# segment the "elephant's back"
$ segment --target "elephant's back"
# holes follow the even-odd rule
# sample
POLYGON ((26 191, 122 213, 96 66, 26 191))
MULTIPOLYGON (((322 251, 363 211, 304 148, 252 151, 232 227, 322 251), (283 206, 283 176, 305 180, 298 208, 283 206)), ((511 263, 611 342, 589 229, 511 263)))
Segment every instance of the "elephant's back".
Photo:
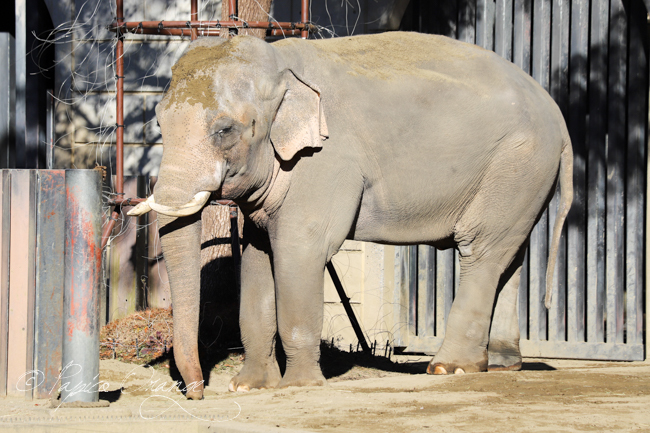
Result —
POLYGON ((517 74, 517 68, 494 53, 472 44, 461 42, 447 37, 410 32, 386 32, 388 33, 306 41, 293 39, 288 39, 272 44, 278 48, 298 49, 303 56, 311 54, 317 64, 328 60, 338 64, 350 76, 382 81, 402 80, 411 77, 424 79, 428 81, 444 81, 452 86, 470 83, 477 85, 483 83, 487 84, 512 73, 517 74), (303 44, 309 45, 309 50, 303 44))

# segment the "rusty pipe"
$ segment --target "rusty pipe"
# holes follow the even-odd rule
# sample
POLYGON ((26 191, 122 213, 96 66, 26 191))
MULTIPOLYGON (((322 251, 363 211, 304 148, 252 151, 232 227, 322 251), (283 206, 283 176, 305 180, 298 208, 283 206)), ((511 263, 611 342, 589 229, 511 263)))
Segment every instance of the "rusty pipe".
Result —
POLYGON ((236 20, 237 14, 237 0, 229 0, 229 13, 228 17, 233 20, 236 20))
POLYGON ((280 29, 290 30, 295 29, 303 30, 301 29, 314 30, 316 27, 308 23, 276 22, 260 21, 238 21, 234 20, 222 21, 215 21, 138 21, 115 23, 111 23, 107 28, 115 32, 117 27, 121 25, 121 31, 138 33, 142 30, 152 30, 161 31, 173 29, 183 29, 188 30, 195 28, 200 30, 209 28, 234 27, 242 28, 246 27, 253 28, 280 29))
POLYGON ((116 56, 116 120, 116 187, 116 193, 120 194, 124 192, 123 166, 124 122, 124 109, 123 105, 124 93, 124 85, 123 38, 121 32, 121 23, 124 22, 123 11, 123 0, 116 0, 117 16, 117 26, 116 31, 117 35, 116 56))
MULTIPOLYGON (((309 21, 309 0, 302 0, 301 5, 301 20, 304 25, 306 25, 309 21)), ((303 39, 307 39, 309 35, 309 31, 307 28, 303 28, 302 32, 301 33, 301 38, 303 39)))
MULTIPOLYGON (((191 21, 198 21, 198 0, 191 0, 191 18, 190 16, 191 21)), ((197 30, 193 28, 191 31, 191 40, 196 40, 197 38, 197 30)))

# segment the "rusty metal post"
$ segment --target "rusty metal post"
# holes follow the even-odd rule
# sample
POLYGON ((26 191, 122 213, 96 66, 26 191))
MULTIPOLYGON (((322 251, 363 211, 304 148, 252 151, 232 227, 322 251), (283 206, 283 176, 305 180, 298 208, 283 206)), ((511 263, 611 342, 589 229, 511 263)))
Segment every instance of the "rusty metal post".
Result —
POLYGON ((229 19, 234 20, 237 18, 237 0, 229 0, 229 19))
MULTIPOLYGON (((198 21, 198 0, 191 0, 191 21, 198 21)), ((191 30, 191 40, 196 40, 197 38, 197 29, 193 28, 191 30)))
POLYGON ((79 401, 86 402, 98 402, 99 348, 99 293, 101 277, 101 173, 95 170, 68 170, 66 174, 66 196, 67 200, 65 246, 63 353, 62 359, 61 400, 65 402, 79 401))
POLYGON ((116 192, 119 196, 123 191, 123 151, 124 129, 124 109, 123 105, 124 93, 124 65, 123 56, 124 54, 122 28, 121 27, 124 21, 123 10, 123 0, 116 0, 117 18, 117 28, 116 32, 117 36, 116 53, 116 122, 117 120, 116 131, 116 192))
POLYGON ((36 222, 35 289, 34 318, 35 322, 34 337, 34 368, 40 377, 39 384, 34 390, 34 398, 50 398, 56 390, 62 357, 63 297, 64 276, 61 270, 64 266, 65 248, 65 170, 38 170, 36 222))
MULTIPOLYGON (((303 24, 307 24, 308 23, 310 18, 309 15, 309 0, 302 0, 301 7, 301 20, 303 24)), ((303 39, 307 39, 309 35, 309 32, 306 26, 301 32, 301 38, 303 39)))

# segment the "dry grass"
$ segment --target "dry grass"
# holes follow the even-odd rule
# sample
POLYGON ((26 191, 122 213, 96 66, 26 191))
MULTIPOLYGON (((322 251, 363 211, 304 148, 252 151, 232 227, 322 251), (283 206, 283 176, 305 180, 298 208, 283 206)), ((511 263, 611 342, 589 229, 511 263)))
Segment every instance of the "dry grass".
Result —
POLYGON ((136 312, 124 318, 113 321, 103 327, 100 334, 100 359, 118 359, 129 362, 144 363, 149 363, 167 354, 172 347, 173 337, 173 331, 172 312, 170 308, 150 309, 136 312))

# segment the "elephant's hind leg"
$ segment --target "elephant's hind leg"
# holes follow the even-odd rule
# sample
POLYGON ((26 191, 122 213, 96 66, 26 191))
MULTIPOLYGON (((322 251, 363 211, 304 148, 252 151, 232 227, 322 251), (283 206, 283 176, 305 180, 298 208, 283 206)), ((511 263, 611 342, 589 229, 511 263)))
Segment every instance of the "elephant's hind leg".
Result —
POLYGON ((275 349, 275 340, 277 327, 274 283, 271 264, 270 249, 268 238, 251 224, 245 228, 248 237, 252 241, 245 247, 242 258, 241 285, 240 324, 242 339, 245 350, 245 359, 243 368, 230 382, 229 387, 230 391, 248 391, 255 388, 275 388, 282 378, 276 358, 275 349))
POLYGON ((502 276, 514 260, 524 237, 519 235, 515 229, 504 233, 493 234, 486 238, 475 238, 470 242, 460 245, 460 284, 448 318, 445 337, 442 346, 427 368, 427 372, 432 374, 466 373, 488 371, 488 346, 490 326, 497 289, 502 276))
POLYGON ((517 303, 521 270, 527 244, 524 244, 521 248, 515 259, 501 279, 491 325, 488 347, 488 371, 516 371, 521 369, 522 363, 521 353, 519 349, 519 342, 520 336, 518 318, 518 307, 517 303))

